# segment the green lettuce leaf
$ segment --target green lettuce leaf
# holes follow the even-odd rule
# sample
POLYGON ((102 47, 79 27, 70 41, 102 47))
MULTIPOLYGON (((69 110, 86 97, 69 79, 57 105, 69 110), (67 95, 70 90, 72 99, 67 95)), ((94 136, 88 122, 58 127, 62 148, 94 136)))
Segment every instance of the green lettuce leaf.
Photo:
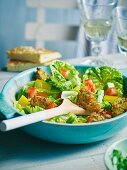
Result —
POLYGON ((24 106, 22 106, 17 102, 19 101, 15 101, 14 103, 14 107, 18 110, 17 111, 22 113, 25 114, 23 107, 24 106))
POLYGON ((87 117, 83 116, 76 115, 72 113, 67 113, 69 114, 53 117, 55 118, 48 119, 47 121, 51 122, 64 123, 73 124, 77 124, 86 123, 86 118, 87 117))
POLYGON ((33 107, 29 105, 30 106, 27 106, 24 108, 23 109, 26 114, 28 114, 36 112, 43 111, 44 109, 38 106, 33 107))
POLYGON ((121 72, 117 69, 112 67, 106 66, 101 66, 103 67, 99 67, 100 72, 100 76, 101 76, 104 83, 110 82, 110 80, 112 80, 111 83, 112 81, 117 82, 121 84, 123 84, 123 77, 121 72))
POLYGON ((83 76, 83 83, 85 79, 86 80, 90 78, 90 80, 91 78, 96 88, 96 90, 104 89, 103 88, 103 82, 102 78, 100 74, 100 70, 97 68, 89 68, 89 70, 88 68, 83 76))
POLYGON ((17 99, 18 101, 23 94, 26 98, 27 97, 27 93, 28 95, 27 90, 29 87, 34 87, 35 81, 31 81, 29 82, 16 93, 16 101, 17 99))
POLYGON ((115 68, 114 68, 107 66, 101 66, 103 67, 95 68, 91 68, 87 69, 87 70, 83 76, 83 81, 89 78, 92 79, 93 82, 96 88, 96 90, 103 89, 104 89, 104 86, 109 82, 114 83, 116 89, 118 94, 118 96, 123 96, 123 77, 121 72, 115 68))
POLYGON ((54 83, 56 86, 57 87, 62 90, 71 90, 75 88, 76 87, 80 87, 81 85, 81 79, 79 77, 79 72, 73 67, 75 66, 73 66, 68 63, 61 61, 58 60, 54 62, 50 65, 51 72, 52 74, 51 79, 54 83), (61 73, 60 74, 60 69, 67 69, 69 71, 69 75, 68 79, 65 79, 61 73))
POLYGON ((26 98, 27 96, 27 88, 26 87, 22 87, 16 94, 16 100, 19 100, 23 94, 26 98))

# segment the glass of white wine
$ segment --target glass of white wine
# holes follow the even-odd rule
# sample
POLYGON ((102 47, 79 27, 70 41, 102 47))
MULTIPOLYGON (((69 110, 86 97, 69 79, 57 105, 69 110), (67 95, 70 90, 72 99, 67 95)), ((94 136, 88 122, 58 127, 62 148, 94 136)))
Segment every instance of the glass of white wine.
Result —
POLYGON ((92 58, 88 60, 86 60, 86 64, 93 65, 101 66, 102 65, 108 65, 108 61, 105 59, 100 55, 101 51, 100 43, 106 40, 109 32, 112 26, 113 20, 113 9, 116 7, 118 0, 79 0, 79 5, 81 16, 81 20, 84 27, 84 32, 85 30, 86 37, 91 43, 92 44, 91 51, 92 56, 97 56, 96 60, 92 58))
POLYGON ((119 6, 115 9, 115 13, 114 17, 115 15, 116 29, 117 37, 118 47, 120 52, 127 55, 127 6, 125 7, 119 6))

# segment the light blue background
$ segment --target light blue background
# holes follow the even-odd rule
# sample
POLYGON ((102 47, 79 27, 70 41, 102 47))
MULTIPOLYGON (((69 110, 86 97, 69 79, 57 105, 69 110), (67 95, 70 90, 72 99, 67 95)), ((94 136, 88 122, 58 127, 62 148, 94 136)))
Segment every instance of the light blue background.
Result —
MULTIPOLYGON (((0 67, 4 67, 5 66, 7 61, 6 52, 7 50, 17 46, 26 45, 30 45, 34 46, 36 42, 32 41, 28 42, 29 41, 25 41, 24 36, 25 23, 29 21, 36 21, 36 9, 34 8, 28 8, 26 5, 26 0, 0 0, 0 67)), ((48 9, 46 10, 45 11, 45 22, 56 23, 63 23, 69 25, 74 25, 78 26, 80 22, 78 10, 74 9, 73 10, 67 9, 62 10, 58 9, 48 9)), ((45 42, 45 46, 46 48, 60 51, 64 57, 65 58, 69 58, 74 57, 76 48, 76 43, 73 41, 68 43, 66 42, 45 42)), ((77 36, 78 35, 75 35, 75 40, 77 36)))

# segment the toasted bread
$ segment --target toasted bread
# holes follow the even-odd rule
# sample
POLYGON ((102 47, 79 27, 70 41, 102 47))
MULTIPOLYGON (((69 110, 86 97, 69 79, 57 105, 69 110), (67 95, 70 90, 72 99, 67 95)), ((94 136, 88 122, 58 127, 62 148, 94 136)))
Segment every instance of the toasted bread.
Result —
POLYGON ((28 61, 36 63, 46 63, 52 60, 57 59, 61 57, 61 54, 58 52, 53 51, 45 49, 39 48, 34 48, 30 46, 24 46, 22 47, 17 47, 7 51, 7 54, 9 58, 13 60, 28 61))
POLYGON ((7 69, 8 71, 19 72, 26 70, 31 68, 36 67, 47 65, 51 64, 52 61, 50 61, 46 63, 42 64, 38 63, 35 63, 24 61, 11 60, 7 62, 7 69))

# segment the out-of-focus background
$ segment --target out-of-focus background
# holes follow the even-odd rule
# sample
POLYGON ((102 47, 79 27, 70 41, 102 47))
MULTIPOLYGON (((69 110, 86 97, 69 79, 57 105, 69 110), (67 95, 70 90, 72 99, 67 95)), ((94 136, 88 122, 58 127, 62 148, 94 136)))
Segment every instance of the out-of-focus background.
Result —
POLYGON ((63 56, 71 58, 75 56, 76 48, 76 43, 77 33, 80 22, 79 12, 77 6, 77 1, 75 0, 37 0, 0 0, 0 68, 5 64, 7 60, 5 52, 7 50, 17 46, 30 45, 40 47, 45 47, 45 48, 61 52, 63 56))
MULTIPOLYGON (((6 66, 7 59, 6 54, 7 50, 18 46, 29 45, 36 47, 42 47, 53 50, 58 51, 62 54, 64 60, 65 59, 77 57, 83 57, 89 54, 88 52, 83 52, 82 46, 84 46, 83 41, 85 42, 85 38, 83 32, 80 27, 80 18, 79 11, 77 3, 77 0, 20 0, 0 0, 0 68, 6 66)), ((120 0, 119 3, 122 4, 126 3, 127 5, 127 0, 120 0)), ((87 51, 90 49, 87 46, 87 51)))

